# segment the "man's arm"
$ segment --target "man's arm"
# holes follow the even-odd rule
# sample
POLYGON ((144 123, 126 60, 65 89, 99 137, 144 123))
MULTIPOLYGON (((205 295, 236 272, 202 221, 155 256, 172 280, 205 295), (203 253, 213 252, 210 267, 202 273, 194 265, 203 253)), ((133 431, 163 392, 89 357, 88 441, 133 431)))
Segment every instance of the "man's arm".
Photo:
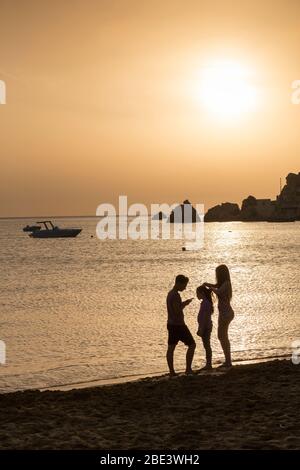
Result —
POLYGON ((180 296, 178 293, 174 298, 172 302, 172 305, 175 312, 180 315, 183 314, 183 309, 192 302, 193 299, 192 298, 185 301, 182 301, 180 296))
POLYGON ((192 302, 193 298, 189 298, 191 299, 187 299, 187 300, 182 302, 181 305, 182 303, 182 309, 186 307, 187 306, 192 302))
POLYGON ((177 315, 182 315, 184 306, 183 305, 184 302, 182 302, 179 294, 175 295, 172 301, 172 306, 177 315))

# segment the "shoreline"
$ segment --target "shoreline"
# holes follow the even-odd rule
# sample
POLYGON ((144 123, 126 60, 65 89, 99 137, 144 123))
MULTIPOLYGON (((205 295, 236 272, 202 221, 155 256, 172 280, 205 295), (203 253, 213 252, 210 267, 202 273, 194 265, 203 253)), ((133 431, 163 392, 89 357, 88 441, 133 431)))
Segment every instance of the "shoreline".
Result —
MULTIPOLYGON (((3 391, 0 392, 0 396, 21 392, 36 391, 65 391, 85 389, 97 387, 101 387, 119 384, 125 384, 131 382, 135 382, 149 378, 157 378, 167 376, 168 372, 167 369, 149 373, 138 373, 130 375, 93 379, 86 381, 73 382, 57 384, 47 386, 39 387, 22 388, 18 389, 3 391)), ((292 352, 287 353, 270 355, 269 356, 246 359, 240 358, 232 360, 234 366, 263 363, 274 359, 283 360, 291 358, 292 352)), ((212 365, 215 371, 218 366, 222 364, 222 360, 218 360, 212 365)), ((184 373, 184 369, 178 369, 177 372, 182 375, 184 373)), ((197 368, 195 368, 196 372, 197 368)))
MULTIPOLYGON (((43 387, 35 389, 30 389, 28 390, 49 391, 68 391, 73 390, 90 388, 107 386, 126 383, 133 382, 137 382, 141 380, 146 379, 152 378, 152 379, 164 377, 168 375, 167 369, 166 371, 160 371, 148 374, 141 374, 129 375, 111 378, 103 379, 96 379, 89 381, 76 382, 67 384, 56 385, 47 387, 43 387)), ((291 353, 287 354, 270 356, 264 358, 250 359, 243 359, 233 360, 232 362, 234 366, 253 364, 258 364, 278 359, 279 360, 284 360, 291 357, 291 353)), ((216 372, 217 367, 223 362, 221 360, 214 364, 214 371, 216 372)), ((179 369, 178 374, 184 375, 184 369, 179 369)), ((17 393, 15 392, 7 392, 10 393, 17 393)))
POLYGON ((0 396, 0 449, 138 449, 300 449, 299 409, 300 367, 292 364, 290 360, 274 360, 246 365, 237 365, 227 372, 202 373, 191 377, 182 375, 172 378, 165 375, 145 378, 130 382, 66 391, 34 391, 14 392, 0 396))

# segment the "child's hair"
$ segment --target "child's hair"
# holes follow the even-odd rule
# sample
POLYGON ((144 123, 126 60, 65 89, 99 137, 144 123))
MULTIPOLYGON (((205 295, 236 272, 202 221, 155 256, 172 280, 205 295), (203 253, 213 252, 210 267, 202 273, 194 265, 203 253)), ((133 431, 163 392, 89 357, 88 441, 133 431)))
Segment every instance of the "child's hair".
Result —
POLYGON ((211 289, 207 287, 203 284, 196 289, 197 294, 199 293, 203 295, 204 295, 205 298, 211 303, 212 307, 212 312, 213 310, 213 293, 211 289))

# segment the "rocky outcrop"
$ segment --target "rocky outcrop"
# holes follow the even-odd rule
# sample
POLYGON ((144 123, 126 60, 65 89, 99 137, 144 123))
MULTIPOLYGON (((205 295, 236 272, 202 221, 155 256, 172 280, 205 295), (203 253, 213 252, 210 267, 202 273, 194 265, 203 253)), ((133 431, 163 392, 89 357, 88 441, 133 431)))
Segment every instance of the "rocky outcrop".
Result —
POLYGON ((296 174, 290 172, 286 178, 286 184, 277 198, 278 202, 284 202, 300 205, 300 173, 296 174))
POLYGON ((167 218, 167 217, 164 213, 160 211, 161 212, 156 213, 158 214, 153 215, 152 220, 160 220, 160 221, 167 218))
POLYGON ((271 201, 271 199, 257 199, 253 196, 249 196, 243 200, 241 210, 240 216, 240 220, 245 221, 263 221, 268 220, 274 216, 275 212, 275 201, 271 201))
POLYGON ((275 201, 268 199, 257 199, 253 196, 249 196, 242 201, 241 211, 238 205, 233 203, 224 203, 209 209, 205 215, 205 221, 232 221, 236 220, 245 221, 271 221, 286 222, 296 220, 300 220, 300 173, 297 174, 291 173, 286 177, 286 184, 275 201))
POLYGON ((280 218, 284 217, 289 218, 293 218, 300 221, 300 174, 289 173, 286 179, 286 184, 277 198, 276 203, 276 216, 280 218))
POLYGON ((187 199, 182 204, 176 207, 170 214, 168 220, 169 223, 193 223, 200 222, 201 220, 199 215, 196 210, 187 199))
POLYGON ((240 209, 237 203, 231 203, 227 202, 213 207, 209 209, 205 215, 205 219, 203 219, 207 222, 222 221, 222 222, 227 221, 234 221, 239 220, 240 214, 240 209))
MULTIPOLYGON (((214 222, 218 221, 222 222, 237 221, 285 221, 300 220, 300 173, 297 174, 291 173, 286 177, 286 184, 275 201, 268 199, 258 199, 251 195, 244 199, 240 210, 239 204, 227 202, 210 208, 205 215, 204 220, 207 222, 214 222)), ((160 220, 167 218, 167 222, 173 223, 177 222, 181 223, 186 222, 193 223, 201 221, 200 217, 196 210, 187 199, 182 204, 178 206, 172 211, 168 217, 161 212, 153 216, 153 219, 160 220), (183 221, 183 211, 185 207, 189 209, 186 213, 190 216, 183 221)))

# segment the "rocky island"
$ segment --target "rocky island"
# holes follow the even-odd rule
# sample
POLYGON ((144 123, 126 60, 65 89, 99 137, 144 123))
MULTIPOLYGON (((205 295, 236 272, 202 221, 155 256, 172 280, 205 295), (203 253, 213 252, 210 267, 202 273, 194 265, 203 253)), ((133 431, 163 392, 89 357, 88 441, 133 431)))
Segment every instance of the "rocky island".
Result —
MULTIPOLYGON (((205 215, 204 220, 205 222, 256 221, 283 222, 288 222, 300 220, 300 174, 290 173, 286 178, 286 183, 280 193, 275 200, 267 199, 258 199, 250 195, 242 201, 241 207, 236 203, 228 202, 222 203, 209 209, 205 215)), ((152 219, 161 221, 164 219, 169 223, 196 223, 201 221, 201 217, 188 199, 179 205, 168 215, 162 212, 155 214, 152 219), (186 213, 183 212, 187 209, 186 213)))
POLYGON ((210 222, 219 221, 217 222, 232 221, 263 221, 286 222, 300 220, 300 173, 297 174, 291 173, 286 178, 286 184, 275 200, 267 199, 257 199, 253 196, 249 196, 243 200, 241 208, 235 203, 226 202, 209 209, 205 215, 205 221, 210 222))
POLYGON ((170 214, 167 221, 170 223, 196 223, 201 221, 200 217, 196 210, 191 204, 189 200, 185 200, 182 204, 176 207, 170 214))

